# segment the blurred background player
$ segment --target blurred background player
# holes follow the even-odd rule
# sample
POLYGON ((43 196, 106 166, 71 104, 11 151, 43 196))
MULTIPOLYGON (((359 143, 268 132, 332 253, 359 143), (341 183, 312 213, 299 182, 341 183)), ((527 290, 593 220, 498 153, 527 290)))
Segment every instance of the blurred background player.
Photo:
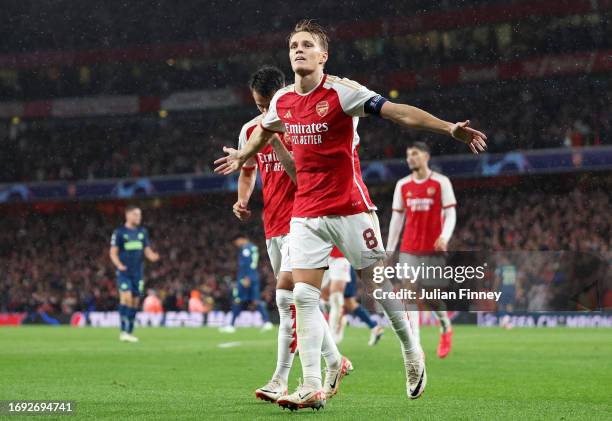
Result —
POLYGON ((259 274, 257 269, 259 261, 259 251, 257 246, 250 241, 246 235, 239 234, 234 238, 233 243, 239 250, 238 265, 237 284, 233 291, 232 315, 231 324, 219 329, 225 333, 235 333, 235 322, 240 313, 247 308, 250 303, 254 304, 262 317, 263 322, 262 331, 272 330, 273 326, 270 322, 268 312, 264 304, 260 298, 260 293, 259 274))
POLYGON ((370 338, 367 345, 373 346, 378 343, 384 332, 383 328, 378 323, 371 319, 369 312, 356 300, 356 288, 357 276, 347 260, 338 248, 334 246, 330 254, 329 263, 329 268, 324 277, 321 290, 322 300, 329 302, 329 323, 333 339, 338 344, 343 340, 346 323, 346 319, 344 316, 344 310, 362 320, 370 329, 370 338))
MULTIPOLYGON (((390 255, 395 251, 402 228, 404 226, 399 259, 400 264, 416 267, 422 264, 426 266, 443 266, 445 261, 444 255, 456 224, 456 199, 449 178, 429 169, 430 150, 425 142, 416 142, 407 148, 407 162, 412 174, 397 181, 393 201, 393 211, 390 223, 387 247, 387 251, 390 255)), ((437 353, 440 358, 446 357, 451 349, 452 329, 444 301, 428 301, 427 304, 432 308, 440 323, 441 334, 437 353)), ((419 311, 409 311, 409 319, 415 336, 420 340, 419 311)), ((445 287, 449 281, 423 278, 416 280, 422 287, 445 287)))
MULTIPOLYGON (((288 378, 297 347, 297 340, 295 332, 295 307, 293 297, 293 281, 289 253, 289 226, 296 187, 293 179, 295 175, 294 163, 287 149, 291 149, 291 141, 284 142, 276 136, 269 145, 262 149, 255 159, 249 160, 241 169, 238 181, 238 199, 233 206, 234 215, 242 221, 248 220, 251 215, 248 204, 255 186, 258 168, 261 176, 264 207, 263 212, 263 219, 267 250, 276 281, 276 302, 279 313, 278 347, 276 369, 270 381, 255 392, 257 399, 274 402, 287 391, 288 378)), ((238 149, 244 148, 250 135, 267 111, 271 100, 276 91, 286 86, 284 74, 277 67, 265 66, 256 71, 249 80, 249 87, 254 101, 261 114, 243 126, 239 136, 238 149)), ((322 354, 327 365, 324 391, 329 399, 336 394, 343 378, 352 368, 351 362, 340 354, 333 340, 328 326, 321 313, 321 322, 326 329, 326 333, 322 346, 322 354)))
POLYGON ((125 213, 125 224, 114 231, 111 239, 110 258, 117 270, 116 274, 120 300, 119 309, 121 327, 120 340, 127 342, 138 342, 138 338, 133 335, 135 317, 138 310, 140 298, 144 291, 144 260, 145 256, 151 262, 159 261, 159 255, 150 248, 148 231, 140 226, 142 218, 141 209, 135 206, 127 206, 125 213))
POLYGON ((144 298, 142 306, 143 312, 148 313, 163 313, 163 306, 161 301, 158 295, 156 290, 152 289, 148 289, 146 298, 144 298))

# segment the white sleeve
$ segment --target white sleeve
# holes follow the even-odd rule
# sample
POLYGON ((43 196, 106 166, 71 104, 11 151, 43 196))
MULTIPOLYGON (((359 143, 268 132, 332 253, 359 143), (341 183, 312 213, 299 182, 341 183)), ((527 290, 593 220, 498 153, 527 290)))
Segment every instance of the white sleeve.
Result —
POLYGON ((337 92, 343 111, 347 114, 354 117, 366 117, 367 115, 364 111, 364 104, 370 99, 378 95, 376 92, 372 91, 356 82, 345 78, 336 78, 333 83, 333 89, 337 92))
POLYGON ((443 226, 441 236, 443 238, 448 242, 452 236, 454 230, 456 225, 456 210, 454 206, 443 209, 443 221, 444 219, 443 226))
MULTIPOLYGON (((247 135, 249 125, 245 124, 242 128, 240 134, 239 133, 238 150, 244 149, 248 140, 247 135)), ((257 163, 254 155, 244 163, 242 167, 244 169, 252 169, 257 167, 257 163)))
POLYGON ((394 252, 397 246, 405 219, 405 208, 401 190, 403 184, 402 180, 397 182, 394 193, 392 207, 393 210, 389 227, 388 237, 386 249, 389 252, 394 252))
POLYGON ((451 183, 447 176, 441 179, 441 193, 442 207, 445 208, 457 205, 456 204, 456 200, 453 188, 451 183))
POLYGON ((396 185, 393 198, 392 209, 398 211, 402 212, 405 210, 404 201, 402 195, 401 189, 402 185, 401 181, 396 184, 396 185))
POLYGON ((279 133, 283 133, 286 131, 284 123, 281 120, 278 114, 276 106, 279 97, 286 93, 285 89, 281 89, 274 95, 271 101, 267 112, 265 116, 261 122, 261 127, 266 130, 279 133))
POLYGON ((393 209, 391 219, 389 227, 388 239, 386 247, 386 251, 390 253, 394 252, 397 246, 402 230, 402 226, 404 225, 405 215, 404 211, 397 211, 393 209))

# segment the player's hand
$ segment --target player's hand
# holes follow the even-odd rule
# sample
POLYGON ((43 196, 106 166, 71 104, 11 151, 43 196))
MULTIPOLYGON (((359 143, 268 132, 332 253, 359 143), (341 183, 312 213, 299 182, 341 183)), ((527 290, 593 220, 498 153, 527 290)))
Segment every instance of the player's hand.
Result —
POLYGON ((386 256, 384 260, 384 266, 389 267, 389 266, 393 266, 395 259, 395 253, 396 252, 387 250, 386 252, 386 256))
POLYGON ((127 271, 127 267, 125 265, 121 264, 117 266, 117 268, 120 272, 124 272, 127 271))
POLYGON ((240 280, 241 285, 246 288, 248 288, 251 284, 251 282, 250 277, 246 276, 240 280))
POLYGON ((443 237, 439 237, 434 244, 434 247, 435 251, 441 252, 445 252, 448 251, 448 245, 447 241, 443 237))
POLYGON ((234 214, 239 220, 244 221, 248 220, 251 216, 251 211, 247 208, 247 204, 243 201, 237 201, 233 206, 233 212, 234 214))
POLYGON ((152 262, 156 262, 160 260, 160 256, 159 253, 155 252, 152 253, 150 257, 152 262))
POLYGON ((239 170, 242 166, 244 162, 239 156, 239 151, 233 148, 223 147, 223 150, 227 155, 214 161, 215 166, 214 172, 220 174, 224 175, 228 175, 234 172, 239 170))
POLYGON ((487 147, 486 142, 487 138, 485 134, 469 127, 470 121, 466 120, 467 121, 455 123, 451 129, 451 134, 453 138, 467 144, 475 155, 481 151, 485 151, 487 147))

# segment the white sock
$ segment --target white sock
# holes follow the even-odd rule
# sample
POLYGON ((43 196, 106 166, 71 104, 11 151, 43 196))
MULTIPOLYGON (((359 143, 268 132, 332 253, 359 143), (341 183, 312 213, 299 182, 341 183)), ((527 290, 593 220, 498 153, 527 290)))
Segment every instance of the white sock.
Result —
POLYGON ((276 289, 276 301, 279 313, 280 319, 278 337, 277 363, 273 378, 279 378, 287 386, 289 373, 294 359, 297 341, 294 337, 295 330, 295 309, 294 305, 293 292, 285 289, 276 289))
POLYGON ((418 311, 407 311, 408 315, 409 321, 413 336, 415 340, 419 345, 420 343, 420 333, 419 318, 420 312, 418 311))
POLYGON ((320 316, 320 321, 323 327, 324 335, 321 350, 322 355, 325 361, 327 367, 333 369, 337 369, 341 363, 342 357, 333 338, 330 327, 325 319, 323 314, 319 310, 320 316))
POLYGON ((340 292, 334 292, 330 294, 329 300, 330 304, 329 321, 329 325, 332 333, 332 337, 336 338, 340 332, 340 326, 341 318, 343 313, 344 299, 344 294, 340 292))
POLYGON ((304 385, 312 387, 319 391, 322 387, 321 378, 321 351, 323 339, 325 335, 323 323, 321 323, 321 313, 319 309, 319 304, 320 292, 317 288, 302 282, 297 282, 293 291, 296 310, 296 319, 298 346, 302 368, 304 385))
MULTIPOLYGON (((418 341, 412 332, 408 322, 404 304, 398 300, 385 299, 377 300, 383 309, 384 313, 390 321, 392 329, 400 341, 403 354, 406 359, 413 359, 420 355, 421 348, 418 341)), ((393 284, 387 279, 380 283, 373 282, 374 276, 374 270, 376 264, 362 270, 362 279, 370 290, 379 289, 385 293, 389 293, 393 291, 393 284)))
POLYGON ((441 333, 446 333, 450 331, 451 329, 451 323, 446 310, 437 310, 439 311, 434 311, 434 313, 438 319, 440 323, 440 329, 441 333))

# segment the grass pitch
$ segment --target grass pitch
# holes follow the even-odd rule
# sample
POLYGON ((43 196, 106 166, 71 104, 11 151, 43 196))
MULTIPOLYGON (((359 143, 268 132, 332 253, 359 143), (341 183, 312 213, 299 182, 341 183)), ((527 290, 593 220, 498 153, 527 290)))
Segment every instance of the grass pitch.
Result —
MULTIPOLYGON (((184 419, 293 420, 297 419, 368 420, 534 419, 559 420, 582 419, 612 419, 612 333, 606 329, 517 329, 506 331, 498 329, 456 326, 453 353, 444 361, 435 356, 437 329, 422 328, 422 339, 428 358, 428 385, 424 396, 413 402, 406 398, 404 373, 397 340, 389 328, 377 347, 367 347, 368 332, 364 329, 349 329, 340 350, 354 362, 355 371, 345 379, 338 395, 320 413, 306 410, 290 413, 273 404, 254 400, 254 389, 267 382, 274 369, 276 352, 276 332, 261 333, 254 329, 243 329, 234 334, 222 334, 213 329, 167 328, 142 328, 135 331, 142 341, 137 344, 119 343, 117 329, 54 327, 0 328, 0 400, 76 400, 75 419, 152 419, 167 420, 184 419)), ((301 368, 296 358, 289 389, 296 387, 301 368)), ((0 415, 4 419, 15 420, 22 417, 0 415)))

